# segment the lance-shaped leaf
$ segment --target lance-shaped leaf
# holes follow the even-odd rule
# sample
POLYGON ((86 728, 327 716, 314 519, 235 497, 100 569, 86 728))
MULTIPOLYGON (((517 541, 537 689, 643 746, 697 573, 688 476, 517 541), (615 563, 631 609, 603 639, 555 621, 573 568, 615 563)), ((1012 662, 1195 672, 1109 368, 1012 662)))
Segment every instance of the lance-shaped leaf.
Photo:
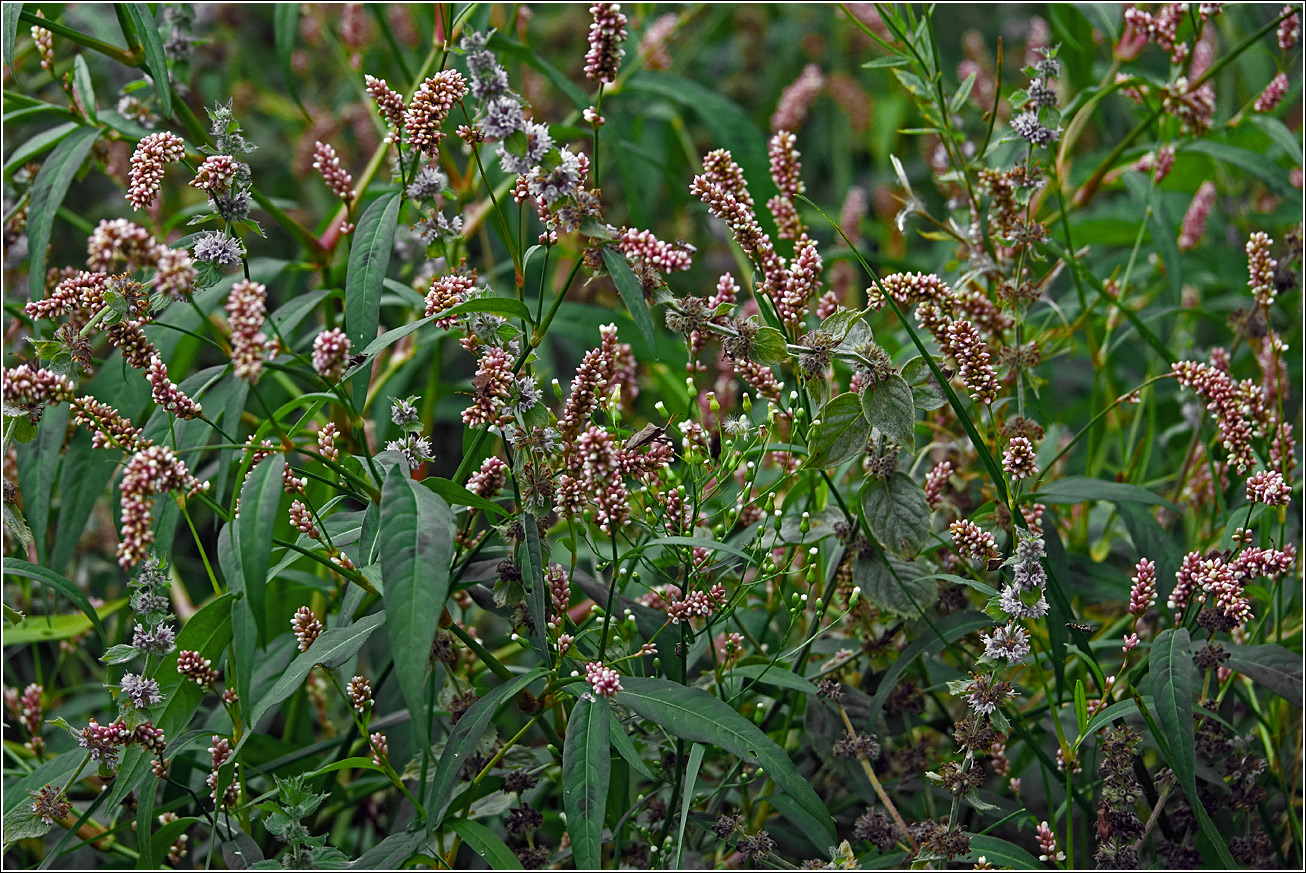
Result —
MULTIPOLYGON (((362 215, 354 232, 349 255, 345 291, 345 325, 347 334, 354 348, 363 348, 375 338, 379 317, 381 292, 393 249, 397 221, 402 201, 399 191, 383 195, 373 202, 362 215)), ((366 387, 366 376, 356 375, 353 383, 355 392, 360 395, 366 387)))
POLYGON ((567 825, 578 869, 598 869, 601 865, 602 834, 610 774, 609 729, 609 705, 606 697, 598 696, 596 700, 587 694, 580 698, 568 721, 564 744, 562 769, 564 809, 567 815, 567 825))
POLYGON ((750 721, 724 702, 701 689, 662 679, 634 677, 622 677, 623 690, 614 697, 614 702, 628 707, 642 717, 657 724, 674 736, 692 742, 709 744, 726 750, 747 762, 760 765, 770 779, 826 830, 828 839, 835 840, 835 827, 830 815, 809 782, 798 771, 782 748, 750 721))
POLYGON ((387 616, 387 637, 394 656, 395 671, 404 700, 421 737, 427 737, 429 713, 423 689, 438 621, 449 591, 449 569, 456 530, 452 512, 443 498, 411 481, 405 465, 396 465, 387 473, 382 490, 379 548, 387 616))

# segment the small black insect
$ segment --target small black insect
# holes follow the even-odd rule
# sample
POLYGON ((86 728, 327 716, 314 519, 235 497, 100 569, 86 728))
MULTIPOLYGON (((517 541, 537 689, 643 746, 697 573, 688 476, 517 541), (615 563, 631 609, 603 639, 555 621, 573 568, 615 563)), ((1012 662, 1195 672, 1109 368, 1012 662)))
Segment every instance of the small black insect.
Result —
POLYGON ((1091 633, 1094 629, 1091 625, 1075 622, 1067 622, 1065 625, 1068 630, 1075 630, 1084 633, 1091 633))
POLYGON ((348 366, 352 368, 360 365, 365 362, 368 358, 367 354, 360 353, 352 356, 348 362, 348 366))

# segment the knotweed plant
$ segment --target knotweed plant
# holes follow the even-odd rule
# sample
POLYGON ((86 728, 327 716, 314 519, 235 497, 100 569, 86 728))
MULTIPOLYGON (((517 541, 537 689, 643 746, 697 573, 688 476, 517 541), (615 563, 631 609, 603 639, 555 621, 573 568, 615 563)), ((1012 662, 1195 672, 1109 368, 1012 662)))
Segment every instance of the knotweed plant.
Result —
POLYGON ((403 4, 6 6, 4 415, 5 864, 16 867, 843 869, 1297 868, 1303 861, 1300 511, 1302 178, 1300 9, 1192 3, 959 12, 919 6, 739 7, 594 5, 403 4))

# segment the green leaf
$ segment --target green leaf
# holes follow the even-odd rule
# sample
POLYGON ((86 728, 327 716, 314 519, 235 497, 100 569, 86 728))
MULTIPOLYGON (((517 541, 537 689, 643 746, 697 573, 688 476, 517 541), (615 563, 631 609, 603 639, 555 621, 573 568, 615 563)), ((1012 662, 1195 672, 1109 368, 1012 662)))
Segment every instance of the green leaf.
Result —
POLYGON ((675 854, 674 869, 683 869, 681 863, 684 845, 684 837, 685 829, 689 816, 689 812, 693 804, 697 779, 706 749, 702 744, 694 743, 691 749, 684 776, 684 787, 682 795, 675 854))
POLYGON ((876 69, 894 67, 910 66, 910 58, 899 56, 891 56, 876 59, 866 62, 861 65, 861 69, 876 69))
POLYGON ((1300 710, 1303 705, 1303 669, 1301 657, 1282 646, 1274 644, 1259 645, 1233 645, 1225 646, 1230 655, 1225 666, 1273 692, 1291 703, 1300 710))
POLYGON ((1254 114, 1249 120, 1255 126, 1261 130, 1298 165, 1303 164, 1303 145, 1300 137, 1292 133, 1280 119, 1270 115, 1254 114))
POLYGON ((949 113, 955 114, 961 111, 969 97, 974 86, 978 73, 972 72, 967 77, 959 86, 949 103, 949 113))
POLYGON ((446 310, 436 313, 436 317, 453 317, 469 313, 490 313, 499 315, 504 317, 520 319, 529 323, 531 319, 529 310, 521 301, 511 298, 488 296, 469 299, 446 310))
POLYGON ((523 869, 515 854, 494 831, 474 820, 459 818, 448 823, 448 828, 462 838, 463 842, 480 855, 490 868, 496 870, 519 870, 523 869))
POLYGON ((300 13, 299 3, 276 3, 274 7, 274 30, 275 48, 283 78, 290 96, 306 117, 310 117, 297 92, 296 77, 291 64, 300 13))
POLYGON ((140 656, 141 652, 136 647, 126 644, 119 644, 111 646, 100 658, 100 661, 108 665, 113 665, 126 663, 140 656))
POLYGON ((910 387, 915 408, 925 411, 931 411, 947 404, 947 400, 930 370, 928 365, 922 356, 916 356, 903 365, 900 372, 902 377, 910 387))
POLYGON ((24 5, 21 1, 3 4, 2 46, 2 62, 12 67, 15 59, 15 49, 19 19, 24 5))
POLYGON ((531 671, 502 684, 472 705, 462 716, 449 735, 424 806, 428 814, 428 833, 440 825, 455 782, 469 755, 481 741, 486 730, 502 705, 528 685, 548 672, 545 667, 537 667, 531 671))
POLYGON ((1054 504, 1077 504, 1095 500, 1103 500, 1111 502, 1131 502, 1163 506, 1179 513, 1178 508, 1168 500, 1144 488, 1134 485, 1079 476, 1070 476, 1044 485, 1040 491, 1028 499, 1054 504))
POLYGON ((5 163, 3 169, 3 175, 7 178, 35 157, 52 148, 71 132, 79 127, 78 122, 67 122, 34 135, 16 148, 5 163))
POLYGON ((704 537, 665 536, 655 538, 641 545, 637 550, 641 550, 658 546, 684 546, 722 552, 741 559, 748 563, 752 562, 753 558, 735 546, 716 540, 704 537))
MULTIPOLYGON (((320 664, 329 668, 337 667, 355 655, 375 630, 386 622, 386 612, 382 611, 364 618, 346 627, 332 628, 325 631, 313 642, 308 651, 297 656, 274 685, 255 705, 250 720, 251 725, 257 727, 258 722, 275 706, 295 692, 308 676, 314 666, 320 664)), ((427 620, 434 625, 435 617, 428 616, 427 620)))
POLYGON ((729 675, 745 679, 756 680, 758 683, 814 695, 818 688, 809 680, 796 674, 783 664, 760 663, 735 666, 729 670, 729 675))
POLYGON ((833 398, 822 409, 809 445, 809 455, 806 466, 814 468, 831 468, 858 456, 864 452, 871 432, 871 425, 863 414, 861 401, 855 393, 844 393, 833 398))
MULTIPOLYGON (((1124 700, 1111 705, 1095 714, 1080 732, 1072 747, 1072 751, 1078 748, 1081 743, 1088 737, 1094 735, 1098 729, 1116 720, 1139 712, 1138 703, 1132 700, 1124 700)), ((1144 702, 1150 705, 1151 697, 1146 697, 1144 702)))
POLYGON ((1193 681, 1195 672, 1192 657, 1190 636, 1186 628, 1163 630, 1153 642, 1149 655, 1149 689, 1154 699, 1157 718, 1170 750, 1170 762, 1180 783, 1191 798, 1196 798, 1196 768, 1192 710, 1193 681))
POLYGON ((869 386, 864 390, 861 400, 863 414, 869 423, 894 442, 910 451, 914 451, 914 401, 912 389, 901 376, 895 375, 873 386, 869 386))
POLYGON ((701 689, 662 679, 634 677, 622 677, 623 690, 615 696, 614 702, 628 707, 644 718, 657 724, 674 736, 688 741, 713 745, 728 751, 747 762, 761 765, 771 780, 823 826, 829 839, 835 840, 835 828, 829 813, 808 781, 797 770, 782 748, 750 721, 727 704, 701 689))
POLYGON ((907 473, 897 472, 889 478, 882 480, 868 479, 861 492, 861 505, 864 519, 874 538, 885 550, 910 560, 916 556, 930 537, 930 511, 923 490, 907 473))
POLYGON ((1086 691, 1082 679, 1077 679, 1074 691, 1074 710, 1077 724, 1078 736, 1083 736, 1086 731, 1088 720, 1086 691))
POLYGON ((913 564, 900 562, 885 555, 862 554, 855 558, 853 564, 853 576, 854 582, 868 601, 882 610, 907 618, 916 618, 938 599, 938 585, 930 575, 922 576, 913 564))
POLYGON ((768 366, 776 366, 781 364, 787 359, 788 353, 787 341, 784 334, 776 328, 765 326, 759 328, 754 343, 752 358, 755 362, 768 366))
POLYGON ((74 60, 73 85, 74 93, 80 101, 87 117, 94 122, 97 118, 95 95, 89 69, 86 63, 84 55, 78 54, 74 60))
POLYGON ((1018 870, 1043 870, 1047 867, 1024 849, 1006 840, 984 834, 975 834, 970 836, 970 851, 962 860, 969 862, 976 862, 982 854, 989 863, 1000 869, 1007 868, 1018 870))
MULTIPOLYGON (((71 581, 49 569, 18 559, 5 559, 3 572, 7 575, 15 575, 37 581, 63 595, 86 616, 102 640, 107 640, 99 616, 86 595, 71 581)), ((38 616, 28 620, 37 622, 43 618, 38 616)))
POLYGON ((411 481, 406 465, 396 465, 387 473, 382 490, 379 550, 387 618, 387 637, 400 689, 422 742, 429 734, 429 711, 423 690, 438 622, 448 594, 450 564, 456 530, 452 512, 442 498, 411 481))
POLYGON ((537 521, 531 512, 524 511, 520 518, 524 533, 521 558, 522 582, 526 595, 526 603, 534 629, 534 635, 547 662, 552 663, 552 655, 547 638, 547 609, 548 599, 543 569, 544 559, 537 521))
POLYGON ((617 248, 610 246, 603 246, 602 253, 604 262, 637 328, 655 359, 657 355, 656 338, 641 284, 635 276, 625 255, 617 248))
POLYGON ((247 607, 252 614, 258 640, 237 641, 239 655, 250 658, 256 645, 263 644, 270 639, 266 622, 265 595, 272 542, 272 533, 279 516, 286 456, 278 454, 261 462, 249 474, 241 490, 239 515, 234 523, 234 543, 239 553, 242 583, 239 589, 233 579, 233 591, 244 589, 247 607))
POLYGON ((562 768, 563 802, 577 869, 599 869, 601 865, 602 836, 610 776, 610 751, 609 704, 605 697, 599 696, 595 700, 588 693, 579 699, 568 721, 564 742, 562 768))
MULTIPOLYGON (((93 628, 88 616, 78 613, 48 616, 43 615, 29 616, 15 626, 6 628, 3 635, 3 646, 27 645, 39 642, 52 642, 69 639, 86 633, 93 628)), ((99 618, 103 619, 124 607, 127 603, 127 597, 106 604, 95 611, 99 618)))
POLYGON ((47 249, 50 239, 55 213, 61 205, 75 174, 89 153, 99 134, 97 127, 81 127, 66 136, 43 163, 31 190, 27 228, 30 250, 29 287, 30 299, 35 301, 44 298, 47 249))
POLYGON ((501 516, 507 516, 511 514, 501 506, 488 499, 474 493, 462 486, 447 479, 435 477, 428 477, 418 483, 444 498, 451 505, 459 505, 494 513, 501 516))
POLYGON ((1288 179, 1288 175, 1269 157, 1250 150, 1206 139, 1197 139, 1187 143, 1180 148, 1181 152, 1198 152, 1225 163, 1259 180, 1276 195, 1289 198, 1300 196, 1288 179))
POLYGON ((22 840, 42 837, 52 828, 53 824, 47 824, 33 811, 31 803, 22 803, 4 816, 3 823, 3 844, 6 851, 12 843, 22 840))
MULTIPOLYGON (((399 192, 391 192, 380 196, 367 207, 354 232, 348 260, 345 294, 345 325, 347 334, 353 347, 365 347, 375 338, 380 309, 380 297, 393 250, 397 222, 402 200, 399 192)), ((361 396, 366 388, 366 381, 356 375, 354 382, 355 394, 361 396)))
POLYGON ((352 757, 333 762, 312 772, 308 778, 322 775, 327 773, 350 769, 366 769, 384 773, 384 769, 376 765, 371 757, 352 757))
POLYGON ((611 744, 628 764, 633 769, 646 779, 652 781, 658 780, 640 757, 631 740, 625 731, 620 720, 610 717, 609 722, 611 744))
POLYGON ((145 63, 154 83, 164 118, 172 116, 172 95, 167 62, 159 30, 147 4, 131 2, 122 4, 128 18, 140 39, 145 56, 145 63))

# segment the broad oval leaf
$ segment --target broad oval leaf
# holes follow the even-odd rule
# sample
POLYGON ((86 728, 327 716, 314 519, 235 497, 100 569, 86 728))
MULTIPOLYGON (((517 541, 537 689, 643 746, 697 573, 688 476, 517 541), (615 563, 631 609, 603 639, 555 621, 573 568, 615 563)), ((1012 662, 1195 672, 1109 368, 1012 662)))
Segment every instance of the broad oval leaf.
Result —
POLYGON ((752 359, 758 363, 768 366, 775 366, 781 364, 786 360, 788 347, 784 334, 774 327, 764 326, 758 329, 753 348, 752 359))
POLYGON ((807 466, 821 468, 833 467, 864 453, 871 431, 871 423, 867 421, 863 413, 861 401, 855 393, 844 393, 833 398, 823 408, 819 417, 819 425, 815 426, 809 447, 807 466))
POLYGON ((905 473, 898 472, 884 480, 868 479, 860 494, 863 517, 876 541, 889 552, 910 559, 915 557, 930 538, 930 511, 922 488, 905 473))
POLYGON ((901 376, 893 375, 873 386, 867 386, 862 395, 862 410, 867 421, 889 439, 910 451, 914 450, 914 402, 911 388, 901 376))
POLYGON ((916 618, 938 599, 938 586, 931 575, 922 576, 914 565, 890 559, 886 556, 861 555, 853 560, 853 580, 867 600, 882 610, 905 617, 916 618))
POLYGON ((387 473, 382 490, 379 548, 387 616, 387 635, 401 692, 420 736, 424 739, 429 733, 429 712, 423 691, 438 620, 448 594, 450 564, 456 530, 452 513, 444 499, 411 481, 406 465, 396 465, 387 473))
POLYGON ((644 718, 654 722, 680 739, 717 746, 748 762, 760 765, 771 780, 823 826, 831 840, 835 840, 835 827, 829 813, 810 784, 798 771, 782 748, 750 721, 724 702, 701 689, 658 678, 622 677, 623 690, 614 697, 614 702, 628 707, 644 718))
MULTIPOLYGON (((362 348, 374 339, 379 318, 381 292, 393 249, 397 222, 402 200, 399 192, 391 192, 381 196, 371 203, 361 217, 354 232, 348 260, 345 294, 345 328, 353 347, 362 348)), ((365 382, 360 385, 357 377, 354 382, 356 394, 367 387, 365 382)))
POLYGON ((947 399, 930 369, 922 356, 916 356, 902 366, 900 373, 911 389, 913 401, 917 409, 931 411, 947 404, 947 399))
POLYGON ((256 728, 258 723, 270 710, 297 690, 317 663, 329 668, 337 667, 358 652, 373 632, 386 622, 386 612, 382 611, 364 618, 346 627, 327 629, 315 640, 307 652, 298 655, 275 684, 254 707, 250 721, 251 726, 256 728))
POLYGON ((428 816, 428 833, 439 826, 459 773, 469 756, 481 740, 486 729, 503 704, 528 685, 548 672, 546 668, 540 667, 500 685, 470 707, 463 715, 450 733, 430 787, 428 799, 424 804, 428 816))
POLYGON ((601 865, 602 835, 610 775, 609 729, 609 705, 606 697, 598 696, 596 700, 587 694, 580 697, 568 721, 564 741, 562 771, 564 809, 567 815, 567 825, 578 869, 598 869, 601 865))
POLYGON ((30 299, 34 301, 44 298, 47 251, 55 213, 62 203, 74 175, 89 153, 100 132, 97 127, 81 127, 68 134, 55 148, 43 164, 32 187, 29 204, 27 231, 30 249, 29 287, 30 299))

